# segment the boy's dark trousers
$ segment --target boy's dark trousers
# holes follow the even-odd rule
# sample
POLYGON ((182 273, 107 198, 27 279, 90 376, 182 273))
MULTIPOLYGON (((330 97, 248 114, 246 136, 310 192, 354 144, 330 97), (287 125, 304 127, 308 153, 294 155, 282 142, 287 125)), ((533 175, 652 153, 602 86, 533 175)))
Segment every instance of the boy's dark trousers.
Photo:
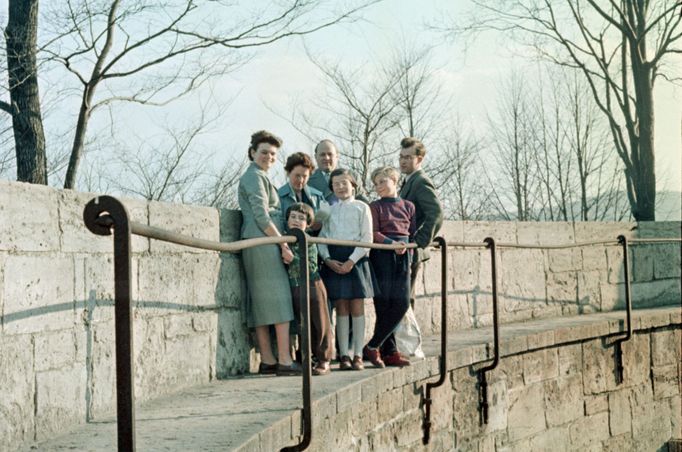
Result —
MULTIPOLYGON (((333 346, 332 331, 328 306, 326 289, 321 279, 310 281, 310 316, 311 332, 310 336, 311 344, 311 354, 319 361, 330 361, 333 355, 333 346)), ((302 328, 300 320, 300 308, 299 299, 301 287, 292 287, 292 298, 296 323, 302 328)), ((297 333, 300 335, 300 328, 297 333)))
POLYGON ((397 254, 391 250, 372 250, 369 255, 379 287, 374 299, 376 318, 374 333, 367 345, 372 348, 380 347, 382 356, 390 355, 398 351, 396 345, 393 332, 407 311, 410 303, 410 256, 407 252, 402 255, 397 254))

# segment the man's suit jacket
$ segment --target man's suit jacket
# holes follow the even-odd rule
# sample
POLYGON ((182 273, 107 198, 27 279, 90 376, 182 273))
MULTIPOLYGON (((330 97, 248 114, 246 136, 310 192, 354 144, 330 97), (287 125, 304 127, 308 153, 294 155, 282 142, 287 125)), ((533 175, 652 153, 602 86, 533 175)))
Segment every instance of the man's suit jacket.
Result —
MULTIPOLYGON (((415 237, 415 241, 419 247, 425 251, 427 246, 431 243, 434 237, 441 228, 443 221, 443 213, 441 204, 436 194, 435 188, 432 182, 421 169, 414 172, 403 185, 400 190, 400 197, 406 200, 413 202, 416 208, 416 217, 417 231, 415 237)), ((428 260, 428 253, 426 253, 421 260, 428 260)))
POLYGON ((323 173, 320 169, 316 169, 313 173, 308 180, 307 185, 316 189, 321 192, 328 203, 331 204, 335 203, 337 199, 330 188, 328 182, 323 173))

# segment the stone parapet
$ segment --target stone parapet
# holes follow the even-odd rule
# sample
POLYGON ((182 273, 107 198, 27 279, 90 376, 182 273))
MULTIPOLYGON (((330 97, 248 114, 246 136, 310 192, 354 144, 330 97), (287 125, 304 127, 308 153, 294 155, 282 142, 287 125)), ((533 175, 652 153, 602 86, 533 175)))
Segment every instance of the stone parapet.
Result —
MULTIPOLYGON (((489 423, 481 425, 476 370, 491 357, 489 332, 478 330, 458 332, 449 338, 448 374, 443 386, 433 389, 431 444, 424 447, 422 394, 425 383, 435 380, 438 374, 437 337, 428 337, 425 346, 428 357, 404 368, 368 369, 363 372, 333 371, 330 376, 313 378, 312 443, 309 450, 346 450, 369 451, 400 450, 514 451, 577 450, 665 450, 665 445, 681 438, 680 386, 682 353, 682 325, 678 308, 661 308, 634 312, 636 328, 630 341, 623 343, 624 380, 620 385, 616 382, 612 340, 622 336, 621 313, 592 314, 586 316, 506 325, 502 332, 503 353, 498 367, 488 373, 489 423), (560 331, 553 341, 541 345, 530 338, 560 331)), ((142 449, 272 451, 294 444, 301 439, 300 377, 256 377, 220 381, 143 405, 138 416, 138 447, 142 449)), ((104 450, 111 447, 115 435, 114 424, 110 420, 86 426, 49 442, 49 450, 85 449, 104 450)), ((34 447, 41 448, 48 443, 38 443, 34 447)))

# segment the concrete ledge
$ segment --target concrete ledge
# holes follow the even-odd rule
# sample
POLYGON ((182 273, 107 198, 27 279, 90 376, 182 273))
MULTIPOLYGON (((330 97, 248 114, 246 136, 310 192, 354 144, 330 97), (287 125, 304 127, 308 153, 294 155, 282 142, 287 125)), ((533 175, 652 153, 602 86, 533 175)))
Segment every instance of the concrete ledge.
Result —
MULTIPOLYGON (((541 450, 542 441, 569 440, 569 426, 583 446, 589 446, 593 440, 619 445, 622 438, 609 436, 608 415, 604 432, 593 434, 594 438, 582 438, 580 428, 588 429, 591 420, 601 422, 602 413, 621 399, 610 400, 624 390, 629 391, 624 399, 642 397, 637 391, 644 390, 648 376, 634 368, 645 361, 678 373, 680 325, 680 307, 633 311, 633 325, 636 332, 630 344, 624 346, 625 382, 621 387, 611 386, 593 396, 575 389, 582 387, 581 369, 592 389, 614 364, 601 355, 599 338, 620 336, 624 331, 624 312, 604 313, 503 325, 501 332, 502 362, 490 375, 491 421, 482 431, 487 437, 475 441, 499 441, 498 451, 505 444, 541 450), (533 410, 535 401, 543 407, 542 418, 537 425, 513 425, 525 420, 514 410, 517 399, 533 410), (580 363, 572 362, 572 355, 583 343, 580 363), (553 425, 545 425, 545 416, 553 421, 553 425), (501 412, 509 413, 509 419, 500 417, 501 412), (646 360, 640 359, 639 353, 647 354, 646 360)), ((139 450, 216 450, 271 451, 298 442, 301 429, 300 378, 250 376, 215 382, 141 405, 137 412, 137 439, 139 450)), ((439 337, 425 337, 424 348, 428 357, 406 368, 368 369, 363 372, 332 372, 331 376, 313 378, 313 443, 310 450, 335 450, 341 448, 359 450, 407 449, 422 450, 420 397, 422 384, 438 374, 439 337)), ((462 448, 478 424, 475 382, 470 375, 478 362, 492 357, 492 332, 488 328, 454 332, 448 339, 448 370, 452 373, 445 385, 434 390, 434 429, 430 450, 462 448), (453 405, 467 405, 470 419, 461 424, 451 422, 453 405)), ((115 420, 110 418, 83 427, 64 436, 34 445, 38 450, 109 450, 115 446, 115 420)), ((675 413, 673 406, 679 406, 680 392, 668 378, 660 380, 662 398, 654 405, 660 409, 662 402, 676 424, 680 426, 680 413, 675 413)))

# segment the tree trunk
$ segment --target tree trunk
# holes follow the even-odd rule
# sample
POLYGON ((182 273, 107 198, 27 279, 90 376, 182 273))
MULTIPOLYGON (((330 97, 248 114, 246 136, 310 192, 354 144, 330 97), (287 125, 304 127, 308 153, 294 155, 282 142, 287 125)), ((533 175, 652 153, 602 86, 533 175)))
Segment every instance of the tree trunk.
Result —
POLYGON ((45 141, 41 112, 36 63, 38 11, 38 0, 9 0, 8 22, 6 30, 7 58, 10 97, 12 108, 12 118, 17 164, 17 181, 47 185, 47 171, 45 141))

